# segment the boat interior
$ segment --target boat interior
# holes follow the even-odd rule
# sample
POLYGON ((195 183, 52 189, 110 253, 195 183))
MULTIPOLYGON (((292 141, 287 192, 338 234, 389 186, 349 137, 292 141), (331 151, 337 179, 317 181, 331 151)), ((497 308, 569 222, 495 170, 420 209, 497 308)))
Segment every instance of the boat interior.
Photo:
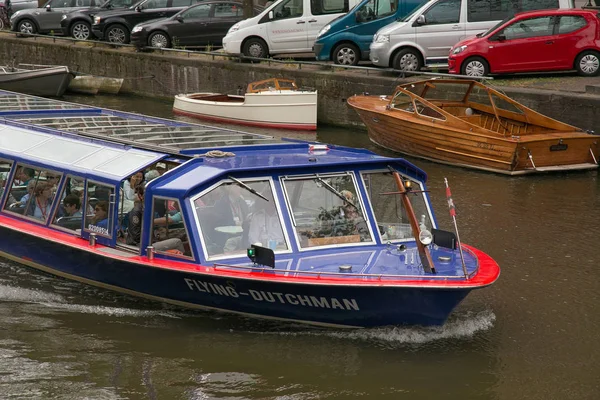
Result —
POLYGON ((466 80, 444 80, 440 79, 416 82, 399 86, 389 102, 389 108, 411 112, 428 119, 432 118, 450 122, 450 117, 454 117, 501 136, 506 137, 521 136, 555 132, 569 132, 582 131, 577 128, 542 115, 511 99, 497 90, 476 81, 466 80))
POLYGON ((242 103, 245 101, 244 96, 239 96, 222 94, 192 94, 187 96, 188 98, 194 100, 212 101, 217 102, 242 103))

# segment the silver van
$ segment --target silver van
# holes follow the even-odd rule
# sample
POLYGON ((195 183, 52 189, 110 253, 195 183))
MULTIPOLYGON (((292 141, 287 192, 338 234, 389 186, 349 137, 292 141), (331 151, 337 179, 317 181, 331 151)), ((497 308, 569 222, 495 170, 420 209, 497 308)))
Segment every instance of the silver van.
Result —
POLYGON ((370 48, 370 60, 377 66, 409 71, 417 71, 424 67, 446 67, 450 49, 461 40, 487 30, 502 20, 518 12, 542 9, 574 8, 574 0, 432 0, 401 20, 392 23, 380 29, 374 36, 370 48))

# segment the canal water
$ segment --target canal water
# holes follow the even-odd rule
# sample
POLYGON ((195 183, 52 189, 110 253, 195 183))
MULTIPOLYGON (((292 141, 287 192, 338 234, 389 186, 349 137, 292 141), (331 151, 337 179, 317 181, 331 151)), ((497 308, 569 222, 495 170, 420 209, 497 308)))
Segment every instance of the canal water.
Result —
MULTIPOLYGON (((454 399, 530 399, 600 399, 600 345, 600 299, 598 243, 600 236, 600 196, 597 172, 509 177, 451 167, 410 159, 429 174, 429 187, 441 228, 452 229, 444 194, 444 176, 450 181, 462 241, 490 253, 499 263, 503 272, 494 286, 471 293, 442 328, 387 328, 355 330, 320 329, 213 313, 191 312, 70 282, 0 259, 0 399, 454 399)), ((99 97, 66 97, 66 100, 172 118, 171 103, 136 98, 99 97)), ((299 136, 337 144, 369 148, 381 154, 391 154, 369 143, 366 132, 324 127, 313 134, 267 131, 261 133, 299 136)))

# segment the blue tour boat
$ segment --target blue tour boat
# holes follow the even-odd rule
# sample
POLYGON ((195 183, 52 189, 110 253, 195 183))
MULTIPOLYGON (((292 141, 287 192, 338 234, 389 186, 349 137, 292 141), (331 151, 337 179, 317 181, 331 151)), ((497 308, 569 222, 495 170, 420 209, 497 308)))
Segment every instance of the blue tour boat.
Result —
POLYGON ((426 173, 404 159, 383 157, 366 150, 290 140, 157 118, 0 91, 0 255, 33 268, 84 283, 189 308, 206 309, 328 326, 367 327, 402 324, 441 325, 471 290, 491 285, 499 275, 499 265, 486 254, 457 240, 455 233, 438 230, 426 185, 426 173), (128 178, 145 171, 144 193, 128 178))

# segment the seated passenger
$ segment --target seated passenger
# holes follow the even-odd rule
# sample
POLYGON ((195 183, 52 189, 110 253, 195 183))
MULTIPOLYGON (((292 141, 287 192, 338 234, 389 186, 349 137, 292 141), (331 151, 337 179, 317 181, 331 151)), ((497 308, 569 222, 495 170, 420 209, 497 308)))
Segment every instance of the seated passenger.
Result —
POLYGON ((255 204, 259 209, 252 214, 250 219, 248 237, 249 244, 254 244, 259 243, 264 247, 272 247, 269 242, 274 241, 276 245, 285 244, 285 240, 282 228, 272 194, 269 190, 263 194, 270 200, 257 199, 255 204))
POLYGON ((123 186, 123 195, 126 200, 136 201, 137 196, 135 192, 135 188, 139 185, 144 185, 144 175, 142 171, 139 171, 134 174, 127 180, 124 181, 123 186))
POLYGON ((98 229, 92 229, 91 226, 101 229, 100 233, 107 234, 108 236, 108 202, 103 200, 97 203, 94 208, 94 215, 91 220, 88 228, 94 231, 98 229))
POLYGON ((33 198, 29 205, 27 215, 31 215, 35 218, 45 221, 50 213, 53 193, 52 192, 52 185, 48 183, 38 183, 38 184, 35 188, 33 198))
POLYGON ((73 194, 68 194, 63 200, 64 216, 69 217, 82 217, 82 213, 80 209, 81 207, 81 203, 80 199, 77 195, 73 194))
POLYGON ((127 232, 126 243, 130 245, 139 246, 141 238, 141 228, 143 216, 143 205, 144 193, 145 191, 144 186, 139 185, 135 189, 136 198, 134 202, 134 206, 132 210, 128 213, 128 225, 127 232))

